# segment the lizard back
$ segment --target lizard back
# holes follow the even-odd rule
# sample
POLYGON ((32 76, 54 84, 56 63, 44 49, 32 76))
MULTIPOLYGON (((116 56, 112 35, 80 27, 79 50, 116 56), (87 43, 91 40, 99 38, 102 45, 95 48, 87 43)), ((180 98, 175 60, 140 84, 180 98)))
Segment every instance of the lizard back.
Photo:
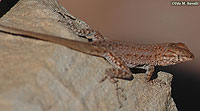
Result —
POLYGON ((172 61, 171 58, 175 57, 181 52, 185 52, 185 54, 189 54, 188 59, 193 58, 194 55, 187 49, 181 48, 183 47, 177 47, 179 46, 172 47, 173 44, 179 45, 183 43, 170 43, 152 44, 135 44, 128 42, 124 42, 116 41, 104 40, 106 41, 97 42, 99 43, 95 45, 100 45, 98 46, 103 47, 114 54, 116 56, 120 57, 125 63, 128 67, 134 67, 138 65, 155 65, 153 66, 159 65, 163 66, 168 65, 172 65, 174 61, 172 61), (176 48, 181 49, 176 52, 175 51, 176 48), (171 54, 168 52, 173 52, 173 51, 175 52, 171 54), (166 56, 165 54, 167 53, 168 55, 166 56), (169 59, 168 59, 166 58, 170 58, 170 61, 169 59), (173 50, 170 50, 171 49, 173 50))

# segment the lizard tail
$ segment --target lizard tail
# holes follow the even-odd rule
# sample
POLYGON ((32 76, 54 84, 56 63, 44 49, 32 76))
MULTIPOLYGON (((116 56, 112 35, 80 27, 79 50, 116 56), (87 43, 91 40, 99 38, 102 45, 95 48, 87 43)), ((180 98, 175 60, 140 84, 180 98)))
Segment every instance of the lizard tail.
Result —
POLYGON ((63 38, 56 36, 44 34, 28 31, 20 29, 18 29, 6 26, 0 25, 0 31, 2 32, 14 34, 19 35, 25 36, 33 38, 42 40, 51 42, 59 44, 67 47, 74 50, 85 53, 90 55, 101 56, 100 54, 95 51, 95 50, 97 47, 88 43, 79 41, 72 40, 63 38))

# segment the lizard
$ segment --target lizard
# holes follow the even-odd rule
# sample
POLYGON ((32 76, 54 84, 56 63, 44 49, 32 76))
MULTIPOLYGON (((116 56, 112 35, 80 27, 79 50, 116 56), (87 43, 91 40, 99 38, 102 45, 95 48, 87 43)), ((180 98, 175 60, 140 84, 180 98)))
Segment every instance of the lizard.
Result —
POLYGON ((86 30, 88 29, 79 30, 80 33, 86 33, 81 35, 88 35, 95 32, 94 39, 95 37, 95 41, 89 43, 67 39, 51 35, 34 32, 24 30, 6 26, 0 25, 0 30, 4 32, 22 35, 25 36, 29 36, 38 39, 51 42, 65 46, 74 50, 95 56, 102 57, 107 60, 110 64, 114 66, 113 68, 109 69, 106 70, 106 76, 100 81, 103 82, 107 77, 111 80, 116 82, 117 80, 114 78, 123 79, 127 79, 132 80, 133 76, 129 68, 138 67, 136 66, 142 65, 146 65, 145 69, 147 70, 147 75, 146 80, 149 82, 154 71, 154 67, 157 66, 165 66, 172 65, 192 60, 194 59, 194 54, 190 52, 187 46, 183 43, 171 43, 149 44, 133 44, 129 42, 124 42, 115 40, 105 39, 104 38, 98 31, 91 30, 91 29, 86 30))
POLYGON ((146 65, 145 69, 147 70, 147 75, 146 80, 149 82, 154 71, 154 67, 157 66, 165 66, 172 65, 192 60, 194 59, 194 54, 190 52, 187 46, 183 43, 171 43, 149 44, 133 44, 129 42, 124 42, 115 40, 105 39, 104 38, 98 31, 84 29, 79 31, 79 32, 83 33, 87 33, 84 35, 87 35, 92 32, 93 33, 97 33, 94 35, 97 41, 89 42, 90 43, 63 38, 56 36, 45 34, 34 32, 24 30, 6 26, 0 25, 0 30, 4 32, 26 36, 29 36, 34 38, 43 40, 62 45, 77 51, 85 53, 91 55, 95 56, 102 57, 107 60, 110 64, 114 66, 115 67, 107 70, 106 69, 106 74, 105 78, 100 81, 103 81, 108 78, 116 82, 115 78, 124 79, 133 79, 132 73, 131 72, 129 68, 138 67, 136 66, 142 65, 146 65))
MULTIPOLYGON (((62 45, 74 50, 91 55, 101 57, 108 61, 114 68, 109 68, 105 70, 105 76, 99 81, 102 82, 108 78, 112 82, 116 84, 116 89, 118 89, 118 84, 117 86, 118 79, 122 79, 133 80, 133 74, 129 68, 137 67, 143 65, 145 66, 147 76, 146 77, 146 81, 151 81, 151 77, 155 69, 155 66, 166 66, 173 65, 184 62, 189 61, 194 59, 194 54, 190 52, 187 46, 183 43, 171 43, 149 44, 135 44, 128 42, 124 42, 115 40, 111 40, 102 36, 100 32, 94 30, 89 28, 87 29, 77 29, 73 22, 68 22, 69 28, 77 34, 81 36, 85 36, 89 39, 94 40, 91 42, 83 42, 74 40, 66 39, 61 37, 45 34, 34 32, 16 28, 0 25, 0 31, 3 32, 25 36, 27 36, 38 39, 62 45)), ((121 107, 121 102, 119 106, 121 107)))

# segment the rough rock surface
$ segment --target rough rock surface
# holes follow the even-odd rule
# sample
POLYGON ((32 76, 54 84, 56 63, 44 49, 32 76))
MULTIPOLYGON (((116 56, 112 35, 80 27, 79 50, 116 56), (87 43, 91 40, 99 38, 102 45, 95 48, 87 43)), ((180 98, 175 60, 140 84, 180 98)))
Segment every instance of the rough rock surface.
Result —
MULTIPOLYGON (((160 80, 163 84, 152 85, 146 82, 144 78, 145 74, 137 74, 133 81, 120 80, 119 85, 125 90, 121 93, 126 96, 127 100, 120 98, 123 106, 119 110, 119 106, 114 85, 108 80, 100 84, 99 81, 104 75, 104 70, 109 67, 111 67, 104 59, 84 54, 67 48, 63 46, 39 40, 32 39, 20 36, 13 35, 0 32, 0 111, 97 111, 117 111, 115 110, 124 111, 176 111, 177 109, 175 104, 171 96, 171 86, 172 75, 164 72, 159 72, 156 80, 160 80)), ((74 39, 84 41, 84 40, 75 35, 68 30, 66 26, 58 21, 61 17, 53 11, 60 8, 56 1, 52 0, 21 0, 5 15, 0 20, 1 24, 23 29, 60 36, 66 38, 74 39)))

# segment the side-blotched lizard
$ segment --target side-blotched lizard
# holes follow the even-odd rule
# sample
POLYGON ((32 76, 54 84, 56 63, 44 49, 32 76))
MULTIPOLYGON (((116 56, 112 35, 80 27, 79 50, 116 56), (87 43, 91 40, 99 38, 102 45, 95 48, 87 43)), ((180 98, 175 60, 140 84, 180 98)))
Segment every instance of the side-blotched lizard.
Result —
POLYGON ((147 66, 145 67, 147 71, 147 76, 146 78, 149 82, 154 71, 154 67, 157 66, 165 66, 172 65, 195 59, 194 58, 194 56, 188 49, 185 44, 181 43, 172 43, 152 44, 148 45, 142 44, 134 44, 127 42, 115 41, 105 38, 97 31, 95 31, 91 29, 78 29, 74 26, 73 22, 69 22, 68 25, 70 29, 78 35, 83 36, 87 36, 89 40, 90 39, 94 40, 93 41, 88 43, 79 41, 71 40, 55 36, 44 34, 28 31, 10 27, 0 25, 0 31, 16 34, 28 36, 30 36, 34 38, 43 40, 59 44, 78 51, 88 54, 105 58, 108 62, 114 66, 114 67, 106 70, 105 73, 105 77, 100 81, 102 82, 107 78, 112 81, 112 82, 117 83, 118 80, 115 78, 132 80, 133 79, 133 75, 129 68, 137 67, 139 65, 143 65, 147 66))
POLYGON ((194 59, 194 55, 188 49, 185 44, 181 43, 170 43, 152 44, 146 45, 148 44, 133 44, 128 42, 114 41, 106 38, 106 39, 97 31, 95 31, 91 29, 76 30, 76 32, 78 32, 83 35, 88 35, 92 33, 94 34, 93 39, 95 41, 87 43, 79 41, 71 40, 55 36, 44 34, 28 31, 0 25, 0 30, 4 32, 12 33, 17 34, 28 36, 30 36, 34 38, 43 40, 55 43, 66 46, 67 47, 87 54, 101 57, 105 58, 108 62, 114 66, 113 68, 109 69, 106 70, 106 75, 104 79, 102 81, 108 78, 111 80, 116 81, 115 78, 124 79, 133 79, 133 76, 129 68, 137 67, 139 65, 144 65, 148 67, 145 67, 147 71, 147 78, 146 76, 147 81, 150 81, 155 66, 165 66, 172 65, 192 60, 194 59))

